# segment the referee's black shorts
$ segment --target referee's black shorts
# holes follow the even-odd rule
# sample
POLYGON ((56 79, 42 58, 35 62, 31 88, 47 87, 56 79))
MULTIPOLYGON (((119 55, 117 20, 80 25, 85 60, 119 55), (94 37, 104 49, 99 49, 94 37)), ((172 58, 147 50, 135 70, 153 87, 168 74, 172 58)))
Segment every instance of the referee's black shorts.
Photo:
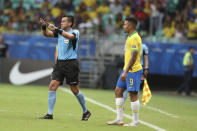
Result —
POLYGON ((79 73, 80 72, 78 60, 74 59, 70 60, 57 60, 56 63, 53 68, 52 76, 52 80, 56 80, 60 82, 60 85, 62 85, 65 77, 66 79, 66 84, 71 85, 78 85, 79 81, 78 79, 79 73))

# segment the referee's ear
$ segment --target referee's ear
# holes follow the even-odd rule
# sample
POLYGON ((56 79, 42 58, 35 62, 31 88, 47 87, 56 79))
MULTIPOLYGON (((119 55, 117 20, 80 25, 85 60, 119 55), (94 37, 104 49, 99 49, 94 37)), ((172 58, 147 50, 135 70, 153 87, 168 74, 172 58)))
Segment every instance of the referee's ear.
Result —
POLYGON ((69 25, 72 29, 72 24, 73 26, 72 22, 69 22, 69 25))

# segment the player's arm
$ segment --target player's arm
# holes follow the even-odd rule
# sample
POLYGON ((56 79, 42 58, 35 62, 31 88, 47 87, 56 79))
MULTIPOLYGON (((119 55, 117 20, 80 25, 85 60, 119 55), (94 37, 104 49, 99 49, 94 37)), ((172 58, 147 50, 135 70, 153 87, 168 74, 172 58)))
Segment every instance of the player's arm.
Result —
POLYGON ((194 70, 194 66, 192 60, 192 58, 190 56, 188 59, 189 63, 189 67, 193 70, 194 70))
POLYGON ((61 35, 66 38, 71 40, 76 38, 76 35, 74 34, 70 34, 58 28, 52 24, 49 24, 48 28, 56 33, 61 35))
POLYGON ((8 45, 6 43, 6 57, 9 58, 10 56, 8 45))
POLYGON ((131 58, 129 61, 129 62, 125 71, 127 74, 129 71, 130 69, 131 71, 132 67, 136 61, 137 59, 138 51, 136 50, 134 51, 132 51, 131 58))
POLYGON ((136 61, 137 60, 138 50, 136 49, 137 50, 133 50, 131 55, 131 59, 130 59, 126 69, 124 73, 122 74, 121 79, 123 81, 125 81, 127 76, 127 72, 128 73, 131 68, 132 70, 132 67, 136 61))
POLYGON ((40 17, 40 22, 42 27, 43 35, 47 37, 55 37, 54 33, 52 31, 48 30, 47 29, 47 23, 41 18, 40 17))

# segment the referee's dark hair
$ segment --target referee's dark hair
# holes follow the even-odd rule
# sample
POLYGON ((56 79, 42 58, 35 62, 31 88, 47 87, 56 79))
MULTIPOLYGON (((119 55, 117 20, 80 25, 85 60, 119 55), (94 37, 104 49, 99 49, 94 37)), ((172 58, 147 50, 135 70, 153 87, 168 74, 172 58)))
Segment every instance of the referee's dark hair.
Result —
POLYGON ((137 24, 137 20, 133 17, 128 17, 124 20, 127 21, 128 21, 132 23, 136 26, 137 24))
POLYGON ((71 25, 71 27, 72 27, 74 23, 74 17, 71 15, 65 15, 62 17, 67 17, 69 22, 73 23, 71 25))

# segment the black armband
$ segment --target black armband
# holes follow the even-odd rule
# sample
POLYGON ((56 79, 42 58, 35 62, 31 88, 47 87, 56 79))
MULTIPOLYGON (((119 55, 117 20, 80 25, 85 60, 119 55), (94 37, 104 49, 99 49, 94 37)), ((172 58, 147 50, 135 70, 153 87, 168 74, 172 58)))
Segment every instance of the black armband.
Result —
POLYGON ((61 36, 63 32, 63 30, 57 28, 56 30, 55 28, 55 32, 60 34, 61 36))
POLYGON ((45 31, 46 31, 46 25, 42 25, 42 30, 45 31))
POLYGON ((144 70, 150 70, 148 68, 144 68, 144 70))
POLYGON ((76 35, 75 33, 72 33, 75 37, 74 39, 76 39, 76 35))

